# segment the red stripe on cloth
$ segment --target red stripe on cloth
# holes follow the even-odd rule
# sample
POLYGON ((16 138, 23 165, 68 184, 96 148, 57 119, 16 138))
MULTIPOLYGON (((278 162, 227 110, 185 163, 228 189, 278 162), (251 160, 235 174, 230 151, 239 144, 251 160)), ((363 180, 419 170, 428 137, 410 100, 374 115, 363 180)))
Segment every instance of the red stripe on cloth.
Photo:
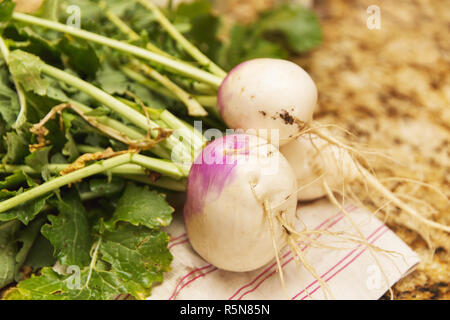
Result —
MULTIPOLYGON (((276 262, 274 262, 264 270, 254 279, 249 283, 239 288, 232 296, 227 299, 231 300, 236 296, 243 290, 246 288, 250 287, 252 285, 265 274, 276 265, 276 262)), ((315 228, 315 230, 319 230, 325 224, 332 219, 336 218, 338 216, 342 215, 342 213, 340 210, 339 212, 325 220, 315 228)), ((347 209, 352 211, 356 209, 358 209, 352 205, 348 205, 347 209)), ((290 252, 288 252, 280 259, 282 260, 290 254, 290 252)), ((327 229, 331 227, 332 226, 328 226, 327 229)), ((321 236, 319 235, 318 239, 321 236)), ((333 225, 336 224, 335 222, 333 225)))
POLYGON ((169 250, 174 247, 181 244, 189 242, 189 240, 188 239, 184 239, 184 240, 177 242, 176 242, 172 244, 168 247, 169 250))
MULTIPOLYGON (((322 278, 332 271, 332 270, 338 266, 348 258, 363 245, 359 244, 356 248, 351 251, 333 266, 326 272, 322 275, 321 274, 321 278, 322 278)), ((318 282, 318 280, 314 280, 313 282, 295 296, 292 299, 292 300, 299 296, 300 294, 304 292, 312 286, 318 282)), ((374 235, 384 227, 384 225, 381 225, 369 235, 366 239, 367 240, 368 240, 374 236, 374 235)))
POLYGON ((212 266, 213 265, 209 264, 208 265, 198 268, 197 268, 193 270, 187 274, 179 281, 172 294, 170 298, 168 299, 171 300, 173 298, 177 291, 179 286, 181 285, 186 278, 193 274, 197 272, 208 268, 212 266))
MULTIPOLYGON (((275 274, 276 274, 277 270, 278 269, 275 269, 268 275, 259 282, 254 288, 247 291, 242 294, 237 300, 241 300, 244 296, 253 292, 261 286, 264 282, 275 274)), ((339 212, 338 214, 333 217, 339 216, 341 216, 326 228, 328 229, 335 225, 345 217, 346 216, 339 212)), ((280 266, 282 267, 280 268, 284 268, 284 266, 291 262, 291 261, 295 259, 292 257, 280 266)), ((305 250, 310 246, 306 245, 302 248, 302 252, 303 251, 305 250)), ((282 257, 282 259, 293 253, 289 252, 282 257)), ((316 239, 319 239, 321 235, 317 235, 316 239)), ((354 207, 350 212, 358 208, 354 207)), ((277 264, 275 262, 271 267, 277 264)), ((329 220, 332 218, 328 219, 329 220)))
POLYGON ((185 283, 178 291, 175 295, 172 295, 172 297, 168 299, 170 300, 174 300, 183 289, 184 288, 191 283, 197 279, 201 277, 205 277, 208 274, 217 270, 219 269, 215 267, 212 267, 214 268, 204 273, 203 272, 201 273, 197 276, 185 283))
MULTIPOLYGON (((335 273, 325 280, 325 282, 327 282, 355 261, 361 254, 367 250, 367 247, 354 257, 346 264, 341 268, 335 272, 335 273)), ((384 228, 386 228, 376 237, 369 243, 372 244, 389 230, 385 225, 382 225, 376 229, 367 239, 368 240, 379 231, 384 228)), ((357 248, 353 249, 350 253, 326 272, 320 277, 322 278, 343 262, 361 247, 363 245, 359 244, 357 248)), ((313 285, 319 281, 315 280, 307 287, 291 299, 294 299, 298 297, 298 296, 306 290, 313 285)), ((307 299, 306 298, 315 292, 321 287, 320 284, 309 294, 307 293, 303 298, 302 296, 301 300, 307 299)))
POLYGON ((177 240, 186 236, 188 234, 184 233, 182 235, 172 238, 169 240, 169 243, 173 242, 177 240))

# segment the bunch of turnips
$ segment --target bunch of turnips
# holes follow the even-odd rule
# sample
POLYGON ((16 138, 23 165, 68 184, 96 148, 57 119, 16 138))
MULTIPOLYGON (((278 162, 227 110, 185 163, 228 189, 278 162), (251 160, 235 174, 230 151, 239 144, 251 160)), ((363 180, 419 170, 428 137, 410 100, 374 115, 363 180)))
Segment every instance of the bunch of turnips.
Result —
POLYGON ((335 191, 341 191, 343 186, 359 180, 365 183, 416 219, 430 227, 450 231, 449 227, 438 224, 425 218, 398 198, 386 188, 366 169, 356 159, 361 155, 356 149, 333 137, 328 131, 312 121, 317 99, 317 89, 312 79, 300 66, 288 61, 277 59, 256 59, 242 63, 229 72, 220 87, 218 95, 218 105, 221 116, 229 127, 258 135, 258 139, 244 135, 232 135, 213 142, 205 148, 199 157, 200 161, 192 167, 187 188, 187 200, 184 211, 185 221, 191 243, 200 255, 217 267, 233 271, 247 271, 261 267, 276 256, 279 249, 290 242, 289 237, 296 237, 291 231, 298 201, 308 201, 327 196, 344 211, 334 195, 335 191), (252 159, 263 147, 266 153, 260 154, 261 163, 269 164, 273 161, 278 165, 277 170, 264 174, 264 166, 252 159), (210 153, 218 160, 233 156, 232 165, 220 165, 221 162, 205 163, 200 160, 210 153), (272 145, 280 146, 279 150, 272 145))

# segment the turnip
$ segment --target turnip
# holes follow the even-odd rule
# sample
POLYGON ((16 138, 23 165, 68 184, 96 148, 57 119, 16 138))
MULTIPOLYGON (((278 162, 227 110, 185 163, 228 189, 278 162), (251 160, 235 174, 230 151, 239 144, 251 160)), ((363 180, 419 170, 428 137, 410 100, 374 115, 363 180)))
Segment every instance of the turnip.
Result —
MULTIPOLYGON (((273 129, 279 130, 280 146, 298 136, 306 124, 312 121, 312 117, 317 100, 317 89, 311 77, 298 65, 289 61, 278 59, 255 59, 240 64, 230 71, 220 87, 218 95, 218 106, 222 117, 228 126, 234 129, 268 130, 273 129)), ((274 143, 279 141, 270 141, 274 143)))
POLYGON ((207 261, 219 268, 231 271, 248 271, 256 269, 271 261, 287 242, 288 235, 281 221, 278 217, 282 216, 286 224, 292 224, 295 216, 297 201, 295 196, 297 186, 294 172, 286 160, 275 147, 262 138, 245 134, 234 134, 217 139, 208 145, 198 157, 192 167, 187 184, 187 198, 183 213, 188 236, 193 248, 207 261))

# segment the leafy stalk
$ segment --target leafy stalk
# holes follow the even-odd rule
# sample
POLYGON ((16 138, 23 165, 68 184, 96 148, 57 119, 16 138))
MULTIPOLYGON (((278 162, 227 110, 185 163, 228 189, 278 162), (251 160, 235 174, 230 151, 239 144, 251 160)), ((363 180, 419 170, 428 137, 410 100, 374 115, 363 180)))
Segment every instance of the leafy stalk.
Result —
POLYGON ((195 98, 169 79, 167 76, 163 75, 154 69, 145 64, 141 63, 137 60, 133 60, 132 64, 145 73, 148 77, 152 78, 161 84, 172 93, 181 101, 185 104, 188 110, 189 115, 201 117, 202 116, 207 116, 208 114, 202 106, 195 98))
MULTIPOLYGON (((108 8, 105 1, 100 1, 99 6, 101 9, 105 10, 105 14, 108 19, 123 33, 127 35, 131 41, 135 41, 140 40, 141 37, 119 17, 113 12, 108 8)), ((150 42, 148 40, 146 43, 146 47, 148 50, 175 60, 177 60, 176 58, 170 55, 159 48, 150 42)))
MULTIPOLYGON (((166 109, 162 111, 156 111, 148 107, 144 106, 149 113, 156 113, 158 118, 153 121, 161 127, 167 127, 171 129, 176 130, 176 137, 182 137, 182 144, 186 147, 184 148, 191 152, 191 157, 195 157, 198 151, 202 149, 206 142, 202 134, 191 126, 185 122, 179 119, 169 111, 166 109)), ((118 98, 119 100, 132 107, 136 108, 139 106, 135 103, 122 98, 118 98)))
POLYGON ((160 178, 155 181, 151 181, 148 177, 142 175, 122 174, 118 174, 116 175, 121 176, 126 179, 145 184, 165 189, 180 192, 186 192, 186 180, 182 179, 183 180, 177 180, 165 177, 160 178))
POLYGON ((212 61, 182 35, 165 16, 157 6, 151 2, 146 0, 137 0, 141 5, 150 10, 161 25, 171 36, 174 40, 178 42, 191 56, 203 66, 219 77, 223 78, 226 76, 226 72, 224 71, 212 61))
MULTIPOLYGON (((183 179, 179 180, 164 176, 154 180, 149 177, 149 173, 146 168, 143 167, 136 164, 123 164, 125 165, 120 165, 109 170, 102 172, 102 174, 110 174, 122 177, 126 179, 174 191, 185 191, 186 187, 186 181, 183 179)), ((42 172, 25 165, 2 165, 0 168, 0 174, 12 174, 19 171, 31 176, 39 176, 42 172)), ((44 167, 50 173, 55 175, 66 169, 71 165, 68 164, 49 164, 44 167)), ((78 146, 79 151, 90 153, 102 151, 103 150, 95 147, 85 146, 78 146)))
MULTIPOLYGON (((132 59, 132 65, 144 73, 158 82, 172 93, 187 106, 189 115, 194 116, 206 116, 207 112, 195 98, 170 80, 167 76, 163 75, 154 69, 136 59, 132 59)), ((106 10, 106 15, 110 21, 124 33, 128 36, 130 40, 137 40, 140 38, 138 34, 133 31, 129 26, 110 10, 106 6, 105 1, 101 1, 99 5, 102 9, 106 10)), ((147 42, 147 48, 151 51, 161 54, 160 50, 157 48, 156 52, 153 45, 147 42)))
MULTIPOLYGON (((128 126, 121 122, 111 118, 104 116, 97 117, 93 116, 88 117, 93 118, 99 123, 105 127, 120 133, 124 135, 130 139, 139 141, 143 141, 147 138, 144 134, 128 126)), ((170 151, 165 148, 160 144, 155 144, 149 151, 158 156, 165 159, 170 159, 171 156, 170 151)), ((69 103, 85 114, 93 111, 93 109, 69 98, 69 103)))
MULTIPOLYGON (((140 128, 150 132, 152 136, 156 136, 159 126, 153 121, 137 111, 131 108, 117 99, 98 88, 68 73, 44 63, 41 63, 41 72, 72 86, 89 95, 140 128)), ((171 136, 161 142, 162 145, 167 147, 172 151, 175 147, 179 151, 178 156, 175 160, 182 162, 190 161, 189 156, 189 151, 180 147, 180 142, 175 137, 171 136)))
POLYGON ((74 183, 91 176, 102 173, 119 166, 127 164, 138 164, 148 169, 155 171, 172 178, 176 179, 180 179, 184 177, 176 165, 168 161, 146 157, 138 154, 128 153, 106 160, 97 162, 86 167, 48 181, 36 187, 32 188, 9 199, 0 202, 0 213, 11 209, 26 202, 37 198, 62 187, 69 184, 74 183))
POLYGON ((24 23, 36 25, 57 31, 69 34, 75 37, 80 38, 113 48, 122 52, 130 54, 148 61, 155 64, 160 65, 170 70, 199 81, 207 83, 216 88, 220 86, 223 80, 223 78, 204 71, 182 62, 174 60, 142 48, 109 38, 84 30, 79 29, 59 23, 16 12, 13 15, 13 19, 24 23))
MULTIPOLYGON (((155 81, 149 79, 144 76, 140 73, 127 66, 122 66, 121 69, 126 76, 142 85, 159 94, 166 98, 174 100, 181 100, 176 96, 172 92, 155 81)), ((217 96, 213 95, 203 95, 191 94, 191 96, 195 98, 202 106, 213 108, 217 108, 217 96)), ((191 88, 194 90, 196 88, 191 88)))

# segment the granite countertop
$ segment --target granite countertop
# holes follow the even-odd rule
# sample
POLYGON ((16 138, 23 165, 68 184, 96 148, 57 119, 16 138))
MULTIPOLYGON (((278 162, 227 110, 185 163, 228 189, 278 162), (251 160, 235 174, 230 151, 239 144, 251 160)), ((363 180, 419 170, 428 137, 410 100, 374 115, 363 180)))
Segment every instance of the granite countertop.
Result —
MULTIPOLYGON (((445 195, 445 199, 430 188, 425 188, 409 183, 396 182, 388 185, 394 192, 409 197, 408 204, 417 206, 421 212, 429 212, 429 218, 450 226, 450 87, 450 13, 448 0, 390 0, 314 0, 313 8, 319 15, 324 33, 324 42, 319 48, 294 60, 311 74, 319 89, 319 104, 315 119, 323 123, 336 124, 354 133, 358 142, 380 149, 395 158, 397 162, 391 162, 384 159, 371 163, 379 178, 402 177, 423 181, 437 188, 445 195), (369 16, 368 8, 375 5, 380 9, 380 29, 369 29, 366 23, 369 16)), ((443 232, 427 229, 394 208, 390 213, 387 223, 403 240, 419 254, 422 260, 418 269, 397 283, 393 289, 395 299, 450 299, 450 235, 443 232)), ((279 0, 216 0, 224 4, 227 14, 240 21, 251 21, 257 17, 256 11, 267 9, 279 0)), ((390 299, 387 293, 382 299, 390 299)), ((369 201, 367 205, 377 208, 369 201)), ((309 3, 304 0, 289 0, 309 3)))
MULTIPOLYGON (((356 134, 358 142, 366 143, 373 147, 388 150, 400 163, 377 162, 373 166, 380 177, 399 176, 422 180, 440 189, 448 198, 450 194, 450 12, 447 0, 425 1, 398 0, 394 1, 348 0, 316 1, 314 7, 320 16, 324 32, 324 42, 322 46, 308 55, 298 58, 297 62, 310 72, 319 89, 319 110, 315 119, 327 123, 336 123, 356 134), (381 28, 370 30, 366 25, 368 7, 374 3, 380 8, 381 28)), ((393 211, 387 224, 421 256, 422 261, 417 270, 395 285, 394 294, 395 299, 450 299, 449 279, 450 275, 449 253, 450 247, 450 235, 443 232, 426 230, 420 225, 412 223, 399 212, 393 211), (430 244, 435 250, 433 256, 430 244)), ((430 211, 422 201, 433 204, 437 211, 429 216, 436 221, 450 225, 450 203, 431 189, 399 183, 389 186, 397 192, 416 197, 416 205, 423 205, 423 211, 430 211)))

